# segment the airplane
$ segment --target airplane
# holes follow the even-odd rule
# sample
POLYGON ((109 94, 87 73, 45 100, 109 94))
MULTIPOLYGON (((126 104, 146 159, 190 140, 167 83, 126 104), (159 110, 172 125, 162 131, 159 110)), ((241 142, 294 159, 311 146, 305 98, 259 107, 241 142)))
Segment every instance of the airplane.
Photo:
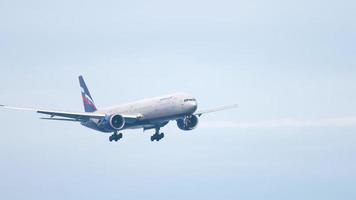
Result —
POLYGON ((113 133, 109 138, 110 142, 114 141, 117 142, 124 136, 120 132, 126 129, 143 129, 143 131, 155 129, 155 133, 150 137, 151 141, 159 141, 165 137, 164 133, 159 130, 171 121, 176 121, 178 128, 184 131, 190 131, 196 128, 199 122, 198 118, 205 114, 229 109, 236 108, 237 104, 210 109, 197 111, 198 105, 197 100, 189 94, 183 93, 178 93, 152 98, 146 99, 116 106, 107 108, 99 109, 96 106, 85 82, 83 76, 79 76, 79 82, 81 89, 81 93, 85 112, 73 112, 27 108, 22 108, 3 105, 0 105, 1 108, 20 110, 32 111, 49 116, 39 118, 46 120, 68 121, 73 122, 78 122, 85 127, 104 133, 113 133))

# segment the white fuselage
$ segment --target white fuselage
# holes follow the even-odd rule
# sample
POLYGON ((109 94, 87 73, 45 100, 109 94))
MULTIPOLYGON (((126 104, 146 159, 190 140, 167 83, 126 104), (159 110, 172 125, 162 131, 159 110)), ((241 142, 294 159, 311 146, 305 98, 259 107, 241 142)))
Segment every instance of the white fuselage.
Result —
POLYGON ((158 97, 146 99, 116 106, 102 109, 95 112, 97 113, 111 115, 115 114, 132 115, 140 116, 140 120, 137 122, 132 124, 128 124, 125 128, 150 128, 167 123, 171 120, 179 119, 187 115, 193 114, 197 109, 197 102, 195 98, 188 94, 180 93, 174 94, 158 97))

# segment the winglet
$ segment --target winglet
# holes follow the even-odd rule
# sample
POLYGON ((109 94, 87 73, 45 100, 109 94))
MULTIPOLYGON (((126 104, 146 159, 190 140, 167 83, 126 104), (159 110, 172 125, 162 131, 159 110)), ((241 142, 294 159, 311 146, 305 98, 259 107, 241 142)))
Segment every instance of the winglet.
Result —
POLYGON ((84 107, 85 112, 95 112, 97 109, 94 102, 92 97, 90 93, 82 76, 79 76, 79 81, 81 89, 82 96, 84 107))

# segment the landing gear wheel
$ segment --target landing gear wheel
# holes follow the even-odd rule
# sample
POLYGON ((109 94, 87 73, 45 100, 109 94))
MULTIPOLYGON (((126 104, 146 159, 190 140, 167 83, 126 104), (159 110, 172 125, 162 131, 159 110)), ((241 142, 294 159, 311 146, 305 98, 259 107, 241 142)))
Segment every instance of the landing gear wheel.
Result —
POLYGON ((121 134, 120 132, 117 136, 116 134, 115 140, 116 142, 120 140, 123 136, 122 132, 121 134))
POLYGON ((156 130, 155 134, 151 136, 151 140, 152 142, 156 140, 156 141, 160 141, 163 137, 164 139, 164 133, 160 133, 160 128, 156 128, 156 130))
POLYGON ((164 133, 162 133, 158 135, 158 137, 157 141, 158 141, 164 138, 164 133))
POLYGON ((116 142, 120 140, 123 136, 123 135, 124 134, 120 133, 118 135, 116 131, 114 134, 109 137, 109 140, 110 142, 115 141, 116 142))

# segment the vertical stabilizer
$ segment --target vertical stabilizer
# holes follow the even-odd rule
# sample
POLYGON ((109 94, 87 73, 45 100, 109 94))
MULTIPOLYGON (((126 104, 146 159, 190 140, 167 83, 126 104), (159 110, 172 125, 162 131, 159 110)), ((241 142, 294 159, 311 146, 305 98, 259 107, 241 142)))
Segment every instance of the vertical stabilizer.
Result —
POLYGON ((88 89, 82 76, 79 76, 79 84, 80 82, 81 91, 84 107, 85 112, 95 112, 97 109, 92 98, 90 93, 88 89))

